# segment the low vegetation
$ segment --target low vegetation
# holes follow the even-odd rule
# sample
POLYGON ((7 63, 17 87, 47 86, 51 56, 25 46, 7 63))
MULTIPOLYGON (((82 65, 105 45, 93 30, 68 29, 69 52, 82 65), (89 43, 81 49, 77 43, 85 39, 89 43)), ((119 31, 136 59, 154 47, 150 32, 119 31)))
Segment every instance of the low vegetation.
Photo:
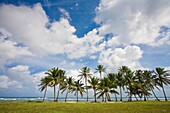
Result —
POLYGON ((149 101, 145 102, 126 102, 108 103, 83 103, 81 102, 77 103, 53 102, 0 102, 0 112, 3 113, 88 113, 86 112, 91 113, 170 113, 170 103, 169 101, 165 102, 161 101, 156 101, 152 102, 149 101))

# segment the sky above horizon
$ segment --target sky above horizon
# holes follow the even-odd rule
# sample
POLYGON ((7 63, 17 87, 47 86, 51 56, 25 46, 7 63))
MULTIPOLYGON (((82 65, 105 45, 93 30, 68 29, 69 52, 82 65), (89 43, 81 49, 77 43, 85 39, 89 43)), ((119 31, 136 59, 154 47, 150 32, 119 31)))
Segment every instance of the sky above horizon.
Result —
MULTIPOLYGON (((1 0, 0 3, 0 80, 0 96, 43 96, 37 88, 41 78, 45 76, 44 72, 53 67, 59 67, 66 70, 66 76, 72 76, 76 78, 79 73, 79 69, 85 66, 90 67, 93 74, 95 68, 98 64, 102 64, 107 68, 107 72, 117 72, 117 70, 120 66, 125 65, 129 67, 133 70, 142 69, 147 69, 152 70, 156 67, 163 67, 170 71, 170 1, 168 0, 90 0, 21 0, 1 0)), ((170 88, 166 86, 167 95, 170 96, 170 88)), ((47 95, 52 96, 52 88, 47 95)), ((157 90, 158 96, 163 94, 157 90)))

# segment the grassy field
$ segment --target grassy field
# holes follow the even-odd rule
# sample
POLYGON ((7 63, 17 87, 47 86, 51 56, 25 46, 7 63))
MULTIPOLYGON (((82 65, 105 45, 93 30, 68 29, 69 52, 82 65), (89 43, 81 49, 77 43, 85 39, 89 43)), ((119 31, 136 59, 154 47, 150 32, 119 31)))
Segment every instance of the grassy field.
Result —
POLYGON ((158 102, 154 101, 156 102, 126 102, 118 103, 120 102, 114 103, 73 103, 55 102, 0 102, 0 113, 170 113, 170 101, 168 102, 158 102))

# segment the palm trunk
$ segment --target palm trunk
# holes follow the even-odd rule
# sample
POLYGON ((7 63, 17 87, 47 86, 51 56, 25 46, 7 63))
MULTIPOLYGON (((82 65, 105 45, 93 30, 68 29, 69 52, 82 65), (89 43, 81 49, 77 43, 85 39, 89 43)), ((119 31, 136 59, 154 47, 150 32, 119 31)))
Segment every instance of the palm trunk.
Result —
POLYGON ((121 86, 119 86, 120 90, 120 101, 122 101, 122 93, 121 86))
POLYGON ((135 97, 138 102, 138 97, 137 99, 136 94, 134 94, 135 97))
POLYGON ((165 100, 166 102, 167 100, 167 98, 165 92, 162 81, 161 80, 162 89, 164 94, 165 100))
POLYGON ((105 103, 106 101, 107 95, 105 93, 105 103))
POLYGON ((78 101, 78 91, 77 93, 77 103, 78 101))
POLYGON ((102 102, 104 102, 104 95, 102 95, 102 102))
POLYGON ((95 102, 97 102, 96 99, 96 90, 94 88, 94 92, 95 102))
POLYGON ((146 101, 146 97, 144 93, 144 101, 146 101))
POLYGON ((68 91, 68 89, 65 97, 65 103, 67 101, 68 91))
MULTIPOLYGON (((129 93, 129 97, 128 101, 130 101, 131 103, 132 99, 132 95, 133 94, 129 93)), ((129 91, 131 92, 130 89, 129 91)))
POLYGON ((115 98, 117 102, 117 97, 115 93, 115 98))
POLYGON ((58 101, 59 94, 60 90, 60 83, 59 86, 57 96, 56 101, 58 101))
POLYGON ((44 93, 43 102, 45 99, 47 89, 47 85, 44 93))
POLYGON ((87 97, 87 103, 88 101, 88 93, 87 82, 87 78, 85 78, 86 89, 87 97))
POLYGON ((100 79, 102 79, 102 76, 100 71, 100 79))
POLYGON ((56 89, 54 84, 54 101, 55 103, 56 93, 56 89))
POLYGON ((157 97, 152 88, 151 89, 151 90, 158 102, 159 101, 160 101, 157 97))

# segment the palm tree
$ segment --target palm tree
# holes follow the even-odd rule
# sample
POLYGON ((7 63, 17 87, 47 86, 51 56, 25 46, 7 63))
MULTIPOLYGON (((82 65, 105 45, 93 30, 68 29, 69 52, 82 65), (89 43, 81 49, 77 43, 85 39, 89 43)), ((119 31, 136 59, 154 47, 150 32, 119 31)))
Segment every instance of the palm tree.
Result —
POLYGON ((54 68, 50 69, 46 72, 44 73, 46 74, 52 78, 51 82, 51 86, 53 86, 54 88, 54 100, 55 102, 56 94, 56 87, 55 87, 58 83, 57 79, 58 81, 58 78, 59 68, 54 68))
POLYGON ((158 84, 158 83, 156 79, 156 76, 152 75, 152 71, 146 70, 145 69, 143 73, 144 77, 144 78, 149 86, 149 87, 152 92, 152 93, 155 97, 157 101, 160 101, 156 95, 154 91, 154 87, 156 87, 159 91, 158 84))
POLYGON ((67 77, 65 83, 64 81, 61 87, 62 92, 60 93, 62 93, 67 90, 65 98, 65 103, 67 100, 68 93, 70 93, 72 89, 73 84, 74 82, 73 83, 74 79, 71 77, 68 78, 67 77))
POLYGON ((123 75, 121 76, 124 76, 125 80, 124 78, 125 82, 125 83, 128 95, 129 95, 129 99, 127 100, 132 101, 132 92, 130 91, 132 91, 133 77, 133 72, 130 70, 131 69, 126 66, 123 66, 119 68, 119 73, 123 75), (129 91, 128 92, 128 90, 129 90, 129 91))
POLYGON ((91 88, 92 88, 94 92, 94 96, 95 100, 93 101, 97 102, 96 99, 96 93, 99 83, 99 78, 94 77, 90 77, 90 81, 89 79, 88 81, 90 85, 91 86, 87 86, 89 90, 91 88))
MULTIPOLYGON (((107 76, 108 78, 111 82, 113 86, 113 88, 117 89, 118 82, 117 77, 118 74, 116 73, 109 73, 107 76)), ((117 102, 117 96, 115 92, 115 98, 117 102)))
POLYGON ((43 89, 44 91, 45 89, 43 99, 44 102, 46 94, 47 88, 50 84, 51 85, 52 78, 49 76, 45 76, 45 77, 41 79, 41 83, 37 86, 41 86, 39 89, 42 93, 43 89))
POLYGON ((78 101, 78 94, 79 92, 82 97, 83 95, 84 89, 83 84, 84 86, 83 82, 82 84, 80 80, 76 81, 75 81, 73 85, 72 92, 75 92, 74 96, 75 94, 77 97, 77 103, 78 101))
POLYGON ((98 72, 99 72, 100 76, 100 79, 102 79, 102 72, 106 73, 104 72, 106 72, 106 67, 105 69, 103 65, 98 65, 97 68, 94 69, 96 70, 95 73, 98 72))
POLYGON ((165 99, 166 102, 167 100, 166 94, 164 88, 164 83, 166 85, 170 84, 170 74, 166 73, 168 72, 163 68, 162 68, 159 67, 155 69, 155 73, 157 76, 157 78, 160 83, 160 85, 163 91, 165 99))
POLYGON ((67 78, 63 75, 65 75, 65 71, 61 69, 60 69, 58 73, 57 81, 59 85, 58 87, 58 91, 56 99, 57 102, 58 100, 59 94, 61 87, 64 82, 64 79, 67 78))
POLYGON ((122 89, 124 89, 125 82, 125 78, 124 77, 119 71, 117 75, 116 73, 117 77, 116 75, 116 83, 119 87, 120 93, 120 101, 122 101, 122 89))
POLYGON ((109 78, 104 77, 104 78, 100 80, 102 81, 100 81, 98 89, 100 91, 96 94, 99 94, 98 98, 102 97, 100 96, 104 97, 105 95, 105 103, 107 99, 109 102, 111 100, 110 97, 110 93, 114 93, 118 94, 117 91, 116 92, 114 88, 113 90, 113 85, 111 81, 110 82, 109 78))
POLYGON ((87 82, 88 78, 92 77, 91 76, 90 72, 90 68, 86 67, 83 67, 80 71, 81 74, 77 76, 81 77, 80 78, 80 80, 83 79, 85 80, 85 84, 87 96, 87 103, 88 101, 88 93, 87 82))

